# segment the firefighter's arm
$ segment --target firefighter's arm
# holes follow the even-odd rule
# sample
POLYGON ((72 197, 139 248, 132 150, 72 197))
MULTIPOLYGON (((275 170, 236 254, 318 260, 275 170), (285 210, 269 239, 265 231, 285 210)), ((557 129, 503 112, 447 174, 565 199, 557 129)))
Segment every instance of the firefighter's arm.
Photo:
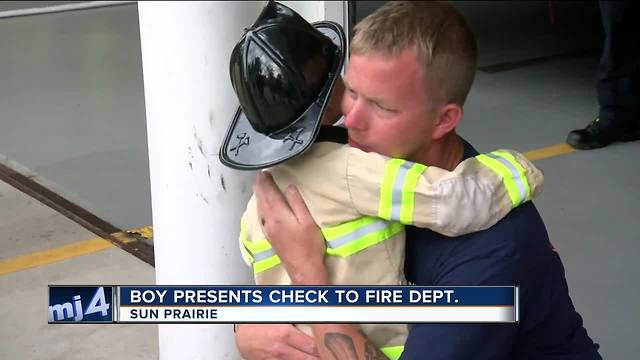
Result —
POLYGON ((347 164, 347 179, 350 196, 354 206, 363 214, 425 228, 450 236, 457 236, 489 228, 509 213, 511 209, 531 199, 539 193, 544 177, 541 171, 520 153, 510 150, 499 150, 464 160, 452 171, 398 159, 391 159, 375 153, 367 153, 351 148, 347 164))
MULTIPOLYGON (((319 227, 315 223, 299 192, 293 187, 286 188, 286 198, 266 172, 258 175, 255 188, 259 217, 263 227, 263 231, 281 260, 294 285, 331 285, 324 259, 326 245, 319 227)), ((370 359, 387 359, 382 352, 375 347, 361 331, 358 325, 352 324, 311 324, 313 334, 319 354, 321 359, 343 359, 347 360, 370 359)))

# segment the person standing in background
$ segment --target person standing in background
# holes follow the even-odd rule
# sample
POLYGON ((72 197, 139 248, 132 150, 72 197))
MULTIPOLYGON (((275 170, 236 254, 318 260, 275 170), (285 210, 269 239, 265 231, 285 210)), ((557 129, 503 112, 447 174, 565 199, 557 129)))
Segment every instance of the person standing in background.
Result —
POLYGON ((594 149, 604 147, 614 142, 640 140, 640 3, 628 0, 618 1, 599 1, 600 12, 604 33, 604 43, 598 69, 596 87, 599 106, 599 114, 586 128, 570 131, 565 142, 574 148, 584 150, 594 149))

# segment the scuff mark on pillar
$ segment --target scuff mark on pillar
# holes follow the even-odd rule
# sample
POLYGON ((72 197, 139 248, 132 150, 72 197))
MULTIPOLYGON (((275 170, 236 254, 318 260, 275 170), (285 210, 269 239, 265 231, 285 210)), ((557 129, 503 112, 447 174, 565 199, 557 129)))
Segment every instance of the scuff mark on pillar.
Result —
POLYGON ((197 193, 196 196, 197 197, 204 201, 208 206, 209 202, 207 198, 202 194, 201 193, 197 193))
POLYGON ((195 139, 197 143, 198 149, 202 155, 206 157, 206 155, 204 149, 203 141, 201 139, 198 135, 196 130, 194 126, 194 139, 195 139))

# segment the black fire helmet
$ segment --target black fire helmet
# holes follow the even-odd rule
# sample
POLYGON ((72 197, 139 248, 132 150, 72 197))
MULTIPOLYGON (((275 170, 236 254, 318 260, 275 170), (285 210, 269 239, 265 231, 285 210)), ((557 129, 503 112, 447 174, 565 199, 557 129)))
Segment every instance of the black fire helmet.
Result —
POLYGON ((245 33, 232 51, 230 62, 230 73, 232 85, 240 103, 222 144, 219 155, 221 162, 228 167, 243 170, 255 170, 273 166, 301 154, 310 147, 318 134, 321 119, 327 107, 330 94, 339 78, 345 57, 345 35, 339 24, 326 21, 310 24, 292 9, 271 0, 251 27, 245 29, 245 33))

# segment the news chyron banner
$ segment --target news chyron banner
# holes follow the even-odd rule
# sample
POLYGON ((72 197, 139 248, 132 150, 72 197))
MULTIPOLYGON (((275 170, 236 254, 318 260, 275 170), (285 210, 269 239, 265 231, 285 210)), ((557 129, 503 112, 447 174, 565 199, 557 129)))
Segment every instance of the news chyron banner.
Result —
POLYGON ((411 286, 101 286, 49 286, 49 323, 318 323, 514 323, 519 321, 518 298, 518 287, 433 287, 411 286))

